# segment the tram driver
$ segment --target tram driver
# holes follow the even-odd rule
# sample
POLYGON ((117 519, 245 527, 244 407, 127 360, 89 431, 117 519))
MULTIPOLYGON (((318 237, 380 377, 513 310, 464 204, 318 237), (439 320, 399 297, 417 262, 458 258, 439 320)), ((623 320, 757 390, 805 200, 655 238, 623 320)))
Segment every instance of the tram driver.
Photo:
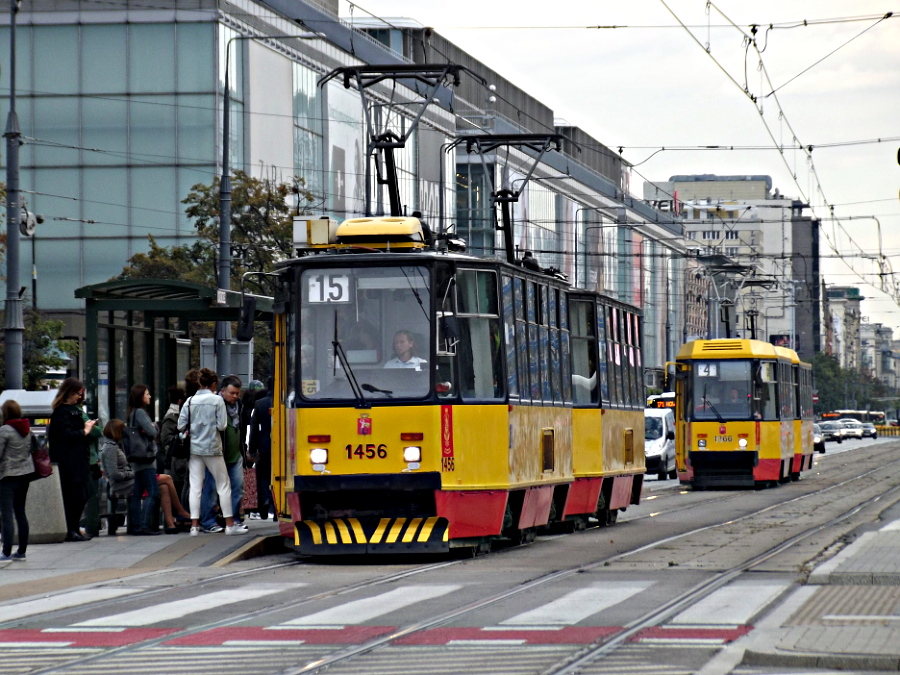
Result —
POLYGON ((428 363, 426 359, 415 356, 416 345, 414 336, 409 330, 400 330, 395 334, 393 342, 395 357, 389 360, 384 364, 384 368, 412 368, 418 371, 422 370, 422 366, 428 363))

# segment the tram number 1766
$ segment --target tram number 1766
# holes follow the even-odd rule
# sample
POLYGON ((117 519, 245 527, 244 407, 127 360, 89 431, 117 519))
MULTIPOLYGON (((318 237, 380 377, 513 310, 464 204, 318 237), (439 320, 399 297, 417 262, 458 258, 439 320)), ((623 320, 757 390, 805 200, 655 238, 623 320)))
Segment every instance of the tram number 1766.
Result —
POLYGON ((353 459, 354 456, 360 459, 373 459, 376 457, 383 459, 387 457, 387 446, 384 444, 375 445, 376 444, 359 444, 354 447, 350 443, 346 447, 347 455, 348 459, 353 459))

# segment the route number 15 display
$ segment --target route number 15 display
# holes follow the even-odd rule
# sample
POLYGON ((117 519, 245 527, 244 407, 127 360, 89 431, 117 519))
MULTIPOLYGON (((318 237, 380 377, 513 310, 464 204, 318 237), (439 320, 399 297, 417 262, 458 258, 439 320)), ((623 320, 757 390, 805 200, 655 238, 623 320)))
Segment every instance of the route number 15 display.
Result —
POLYGON ((312 303, 343 303, 351 301, 349 276, 343 275, 320 274, 308 276, 308 293, 307 302, 312 303))

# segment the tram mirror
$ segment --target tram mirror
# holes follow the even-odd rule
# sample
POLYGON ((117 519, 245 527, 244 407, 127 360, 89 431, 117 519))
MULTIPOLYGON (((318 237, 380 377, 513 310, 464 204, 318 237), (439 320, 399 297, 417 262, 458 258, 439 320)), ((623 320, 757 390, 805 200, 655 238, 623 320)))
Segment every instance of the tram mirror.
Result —
POLYGON ((455 348, 459 338, 458 324, 455 316, 440 315, 438 326, 438 351, 446 353, 455 353, 455 348))
POLYGON ((251 296, 246 296, 243 301, 236 334, 237 341, 247 342, 252 340, 254 332, 254 323, 256 312, 256 299, 251 296))

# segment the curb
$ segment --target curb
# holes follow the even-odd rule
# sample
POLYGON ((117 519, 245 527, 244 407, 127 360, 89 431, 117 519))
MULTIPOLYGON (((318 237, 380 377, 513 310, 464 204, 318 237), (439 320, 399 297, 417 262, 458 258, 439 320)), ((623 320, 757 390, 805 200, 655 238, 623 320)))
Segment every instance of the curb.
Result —
POLYGON ((226 555, 211 565, 213 567, 223 567, 232 563, 262 556, 285 552, 287 551, 283 543, 283 536, 279 534, 275 535, 259 536, 248 542, 234 551, 226 555))
POLYGON ((849 670, 890 671, 900 671, 900 657, 894 656, 884 656, 837 654, 762 652, 750 650, 745 650, 741 665, 805 668, 815 668, 849 670))

